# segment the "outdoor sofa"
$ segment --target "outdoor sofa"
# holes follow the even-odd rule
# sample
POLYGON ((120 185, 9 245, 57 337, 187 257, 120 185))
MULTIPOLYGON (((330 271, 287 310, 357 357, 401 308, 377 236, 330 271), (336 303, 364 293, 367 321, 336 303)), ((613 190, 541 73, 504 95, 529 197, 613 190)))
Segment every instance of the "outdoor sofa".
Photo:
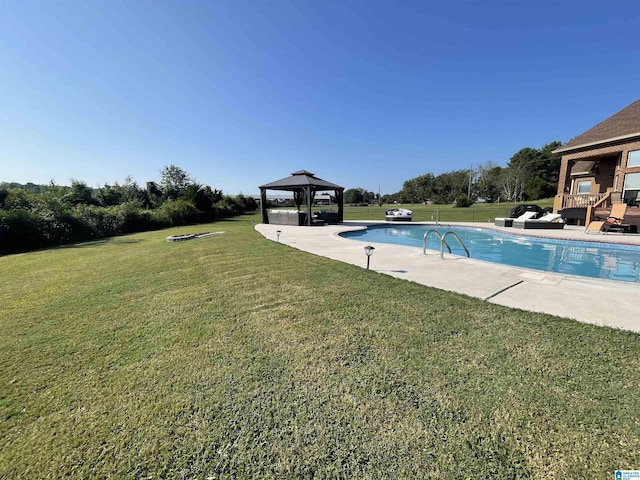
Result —
POLYGON ((399 208, 396 208, 385 211, 385 217, 386 221, 412 221, 412 211, 407 209, 399 208))
POLYGON ((338 224, 338 212, 331 210, 322 210, 315 213, 314 218, 320 220, 322 220, 328 224, 338 224))

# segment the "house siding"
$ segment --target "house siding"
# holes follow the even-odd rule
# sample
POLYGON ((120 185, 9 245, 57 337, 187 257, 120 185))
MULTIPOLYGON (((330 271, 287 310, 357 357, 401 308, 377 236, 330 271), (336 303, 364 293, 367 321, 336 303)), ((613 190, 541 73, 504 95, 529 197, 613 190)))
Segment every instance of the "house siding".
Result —
POLYGON ((569 167, 569 162, 590 158, 604 158, 619 155, 619 160, 612 170, 608 167, 603 168, 602 172, 599 171, 595 181, 599 185, 604 182, 609 175, 614 175, 614 190, 622 191, 625 173, 635 173, 640 172, 640 167, 634 167, 626 168, 626 164, 629 151, 640 150, 640 139, 636 139, 635 141, 581 150, 563 155, 560 168, 558 188, 558 195, 562 195, 568 193, 571 182, 569 167))

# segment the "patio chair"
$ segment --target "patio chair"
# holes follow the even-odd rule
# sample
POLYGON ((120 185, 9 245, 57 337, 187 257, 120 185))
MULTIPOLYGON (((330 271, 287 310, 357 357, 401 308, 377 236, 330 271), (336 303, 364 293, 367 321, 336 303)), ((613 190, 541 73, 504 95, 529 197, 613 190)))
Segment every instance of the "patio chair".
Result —
POLYGON ((512 227, 515 221, 522 221, 531 219, 539 213, 535 211, 527 211, 523 213, 523 214, 516 218, 500 217, 495 218, 495 222, 494 222, 496 226, 508 227, 512 227))
POLYGON ((612 205, 610 214, 605 221, 594 221, 590 223, 585 230, 585 233, 596 233, 607 232, 613 228, 623 230, 623 222, 626 214, 627 206, 625 203, 621 203, 612 205))

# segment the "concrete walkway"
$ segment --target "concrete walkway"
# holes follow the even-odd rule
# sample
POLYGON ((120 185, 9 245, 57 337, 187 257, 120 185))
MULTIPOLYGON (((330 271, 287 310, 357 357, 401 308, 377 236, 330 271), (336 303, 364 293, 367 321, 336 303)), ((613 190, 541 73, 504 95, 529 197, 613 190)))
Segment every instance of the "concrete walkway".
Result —
MULTIPOLYGON (((371 270, 437 288, 465 294, 498 304, 530 311, 547 313, 589 323, 640 332, 640 284, 588 278, 506 266, 447 254, 441 260, 439 252, 428 250, 424 256, 421 248, 374 243, 375 251, 371 259, 371 270)), ((277 241, 276 231, 280 230, 280 243, 314 254, 366 268, 366 259, 363 242, 339 237, 340 232, 361 229, 377 222, 346 222, 340 225, 317 227, 302 227, 266 224, 256 224, 256 230, 270 240, 277 241)), ((605 235, 586 235, 583 227, 568 226, 561 230, 527 230, 497 227, 487 223, 465 223, 460 225, 494 229, 524 236, 540 236, 552 238, 631 244, 640 245, 640 235, 609 234, 605 235)))

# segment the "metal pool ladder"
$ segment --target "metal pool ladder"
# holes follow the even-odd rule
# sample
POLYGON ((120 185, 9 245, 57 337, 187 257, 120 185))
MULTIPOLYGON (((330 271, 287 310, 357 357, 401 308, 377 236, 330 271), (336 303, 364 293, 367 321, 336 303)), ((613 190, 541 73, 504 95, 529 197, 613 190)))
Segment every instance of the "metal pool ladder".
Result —
POLYGON ((449 231, 442 235, 435 229, 430 229, 424 234, 423 239, 423 254, 426 254, 426 246, 428 235, 433 232, 440 240, 440 253, 441 259, 443 259, 444 251, 444 247, 447 247, 449 253, 452 253, 451 249, 449 245, 446 241, 446 236, 451 235, 454 237, 465 252, 467 257, 471 257, 467 248, 456 233, 452 231, 449 231))

